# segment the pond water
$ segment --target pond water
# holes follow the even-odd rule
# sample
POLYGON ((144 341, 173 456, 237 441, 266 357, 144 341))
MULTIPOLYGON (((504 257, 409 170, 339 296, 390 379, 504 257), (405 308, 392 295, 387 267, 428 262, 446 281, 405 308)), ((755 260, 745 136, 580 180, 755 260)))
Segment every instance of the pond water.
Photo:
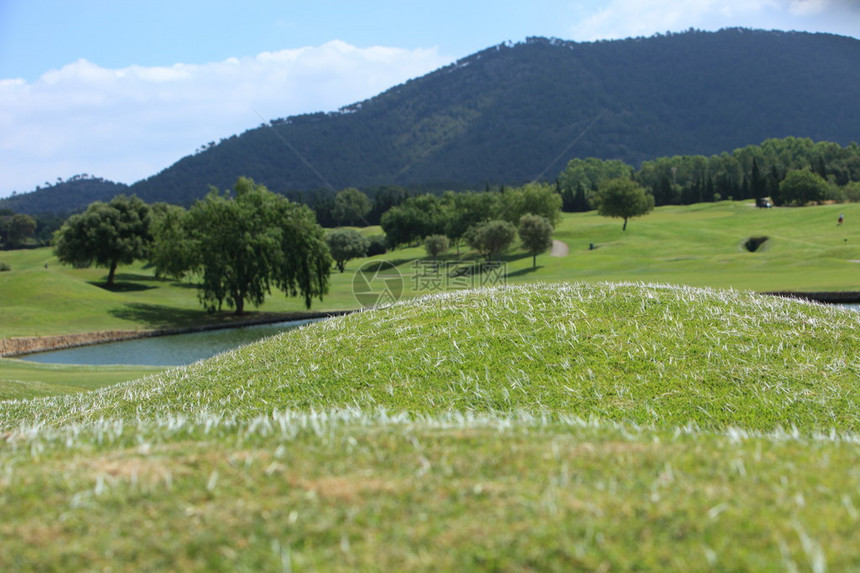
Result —
MULTIPOLYGON (((156 337, 115 342, 33 354, 21 357, 25 360, 42 363, 65 364, 110 365, 114 364, 160 366, 176 366, 185 365, 262 339, 322 319, 294 321, 156 337)), ((860 304, 845 304, 841 306, 860 312, 860 304)))
POLYGON ((262 339, 321 319, 304 320, 266 324, 129 340, 32 354, 20 357, 24 360, 43 363, 66 364, 109 365, 119 364, 130 365, 165 366, 176 366, 185 365, 262 339))

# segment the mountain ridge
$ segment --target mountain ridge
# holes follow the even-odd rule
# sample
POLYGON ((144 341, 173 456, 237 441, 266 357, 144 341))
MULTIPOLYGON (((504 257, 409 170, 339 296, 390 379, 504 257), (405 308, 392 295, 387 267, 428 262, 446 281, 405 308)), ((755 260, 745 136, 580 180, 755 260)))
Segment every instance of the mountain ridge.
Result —
POLYGON ((186 205, 206 193, 210 185, 229 189, 239 175, 246 175, 276 191, 298 199, 308 192, 391 185, 426 190, 481 188, 498 184, 515 185, 539 178, 553 180, 573 156, 622 160, 634 166, 659 156, 718 154, 773 138, 792 136, 850 144, 860 132, 860 118, 851 95, 860 92, 860 40, 838 35, 728 28, 717 32, 689 31, 641 38, 587 42, 531 37, 522 42, 498 44, 337 111, 275 119, 185 157, 156 174, 127 188, 148 202, 163 201, 186 205))

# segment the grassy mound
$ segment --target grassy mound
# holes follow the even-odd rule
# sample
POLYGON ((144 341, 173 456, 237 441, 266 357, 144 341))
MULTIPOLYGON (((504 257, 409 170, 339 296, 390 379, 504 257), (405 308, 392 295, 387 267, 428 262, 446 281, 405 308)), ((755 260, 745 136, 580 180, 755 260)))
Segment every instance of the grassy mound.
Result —
POLYGON ((183 368, 98 393, 7 405, 0 414, 4 427, 36 418, 46 423, 113 418, 135 419, 204 413, 246 420, 271 410, 379 409, 413 414, 531 412, 667 427, 690 425, 705 429, 739 428, 761 430, 797 428, 806 431, 857 431, 860 427, 860 406, 856 383, 860 374, 860 316, 839 309, 728 291, 634 284, 546 284, 514 286, 493 290, 451 292, 325 321, 183 368))
POLYGON ((860 443, 857 395, 860 314, 814 305, 731 292, 636 284, 561 284, 451 293, 328 320, 186 367, 90 393, 0 403, 0 570, 257 571, 428 571, 857 570, 860 566, 860 443))

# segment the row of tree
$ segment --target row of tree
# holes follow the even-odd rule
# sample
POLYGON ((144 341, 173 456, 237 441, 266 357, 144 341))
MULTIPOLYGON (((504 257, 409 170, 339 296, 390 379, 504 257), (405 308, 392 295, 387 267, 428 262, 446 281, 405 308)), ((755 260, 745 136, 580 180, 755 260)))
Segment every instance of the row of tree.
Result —
POLYGON ((246 178, 239 178, 232 193, 213 190, 189 209, 163 204, 149 206, 136 197, 118 196, 108 203, 95 202, 83 213, 71 216, 55 236, 55 253, 61 262, 81 268, 93 265, 109 268, 107 285, 113 287, 117 266, 147 259, 155 266, 157 274, 179 277, 190 272, 201 276, 198 286, 200 302, 210 311, 221 309, 224 302, 242 315, 246 302, 260 305, 275 286, 290 296, 301 296, 309 308, 313 298, 322 298, 327 291, 331 260, 323 229, 316 222, 314 214, 308 207, 291 202, 246 178))
MULTIPOLYGON (((802 205, 810 201, 830 200, 839 201, 860 201, 860 146, 853 143, 844 147, 832 142, 815 142, 806 138, 787 137, 782 139, 769 139, 758 145, 753 145, 709 157, 698 155, 665 157, 643 162, 638 170, 620 160, 572 159, 557 178, 557 188, 563 199, 563 210, 569 212, 589 211, 598 207, 597 194, 602 181, 617 178, 630 178, 649 191, 657 206, 717 201, 723 199, 745 200, 770 197, 776 205, 802 205), (806 171, 817 176, 816 189, 811 198, 802 193, 797 195, 793 184, 782 186, 783 181, 796 171, 806 171)), ((791 175, 810 179, 808 175, 791 175)))

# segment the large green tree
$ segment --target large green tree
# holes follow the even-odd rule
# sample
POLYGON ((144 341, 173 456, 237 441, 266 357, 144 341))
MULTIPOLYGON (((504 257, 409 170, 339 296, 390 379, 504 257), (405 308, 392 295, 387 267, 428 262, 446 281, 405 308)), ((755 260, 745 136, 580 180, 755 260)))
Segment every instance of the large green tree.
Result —
POLYGON ((117 195, 109 203, 97 202, 91 203, 85 212, 71 216, 55 234, 55 254, 61 263, 70 264, 76 268, 85 268, 93 265, 109 269, 107 287, 113 287, 117 265, 126 264, 146 258, 152 239, 150 226, 151 218, 150 207, 135 196, 117 195))
POLYGON ((150 250, 149 261, 155 268, 156 276, 167 276, 177 279, 181 279, 187 271, 194 267, 195 260, 193 246, 190 240, 187 225, 188 218, 186 210, 179 206, 162 203, 157 203, 152 206, 152 226, 153 244, 150 250))
POLYGON ((468 244, 486 258, 488 262, 494 259, 499 260, 502 253, 508 249, 516 237, 516 228, 510 222, 501 220, 494 220, 479 224, 471 228, 467 233, 465 237, 468 244))
POLYGON ((542 216, 529 213, 521 216, 518 233, 523 244, 533 257, 533 268, 536 268, 536 256, 552 246, 552 239, 553 227, 549 220, 542 216))
POLYGON ((624 219, 622 230, 626 231, 628 219, 644 215, 651 211, 654 207, 654 198, 635 182, 626 178, 619 178, 604 181, 599 188, 598 195, 600 204, 597 212, 602 216, 624 219))
POLYGON ((410 198, 399 205, 391 208, 381 217, 381 226, 390 245, 394 247, 414 243, 422 240, 427 236, 433 234, 443 234, 445 229, 446 217, 445 209, 441 199, 437 195, 425 194, 410 198))
POLYGON ((802 206, 811 202, 819 202, 825 198, 829 189, 829 184, 817 174, 807 169, 789 171, 779 186, 779 198, 782 204, 794 204, 802 206))
POLYGON ((344 189, 337 193, 334 199, 333 215, 338 224, 343 225, 352 225, 367 226, 366 218, 372 208, 372 202, 366 194, 355 188, 350 187, 344 189))
POLYGON ((460 193, 446 192, 443 196, 445 215, 444 233, 457 248, 458 254, 460 242, 469 228, 474 225, 490 220, 498 211, 500 194, 493 192, 474 192, 469 191, 460 193))
POLYGON ((592 157, 584 159, 576 158, 570 160, 564 170, 559 174, 558 182, 562 196, 566 195, 570 197, 570 210, 585 211, 595 208, 597 191, 603 181, 616 178, 630 178, 633 174, 633 167, 619 160, 605 160, 592 157))
POLYGON ((325 237, 332 257, 338 270, 343 273, 345 269, 345 264, 351 259, 365 256, 370 246, 370 241, 354 229, 337 229, 332 231, 325 237))
POLYGON ((507 221, 514 225, 518 225, 521 217, 528 213, 544 216, 554 226, 561 218, 562 197, 551 185, 543 183, 529 183, 521 187, 510 189, 501 194, 499 201, 498 210, 494 218, 507 221))
POLYGON ((321 298, 327 292, 332 259, 325 241, 325 234, 308 207, 293 203, 246 178, 240 178, 234 187, 235 195, 213 189, 189 210, 187 225, 196 258, 196 265, 202 273, 199 298, 210 312, 221 308, 224 302, 235 309, 237 316, 244 313, 246 300, 259 307, 273 286, 278 287, 290 296, 302 296, 308 309, 314 297, 321 298))
POLYGON ((22 214, 10 214, 6 215, 0 214, 0 246, 8 248, 16 248, 22 246, 28 238, 31 238, 36 229, 37 225, 36 221, 30 215, 22 214))

